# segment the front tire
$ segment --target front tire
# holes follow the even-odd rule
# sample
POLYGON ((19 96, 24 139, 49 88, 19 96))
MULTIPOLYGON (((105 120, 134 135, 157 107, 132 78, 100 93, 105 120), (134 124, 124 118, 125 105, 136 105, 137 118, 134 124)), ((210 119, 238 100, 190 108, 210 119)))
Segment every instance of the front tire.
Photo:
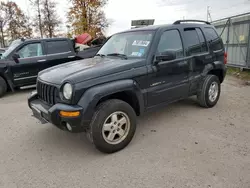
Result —
POLYGON ((0 76, 0 97, 4 96, 7 91, 7 85, 4 79, 0 76))
POLYGON ((129 144, 133 137, 135 133, 136 127, 136 115, 134 110, 129 104, 125 102, 120 100, 113 99, 104 102, 98 105, 97 109, 93 117, 88 133, 93 143, 98 150, 105 153, 113 153, 123 149, 129 144))
POLYGON ((197 100, 198 98, 199 103, 202 107, 209 108, 210 108, 216 105, 218 101, 220 96, 221 88, 220 82, 218 77, 214 75, 207 75, 204 80, 201 84, 199 91, 197 95, 197 100))

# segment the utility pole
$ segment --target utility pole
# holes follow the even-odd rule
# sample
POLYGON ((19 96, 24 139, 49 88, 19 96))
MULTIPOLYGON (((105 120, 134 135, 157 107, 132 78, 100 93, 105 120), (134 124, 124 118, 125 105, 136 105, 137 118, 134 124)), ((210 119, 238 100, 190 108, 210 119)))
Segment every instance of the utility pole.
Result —
POLYGON ((40 6, 40 0, 37 0, 38 12, 39 23, 39 27, 41 38, 43 38, 43 34, 42 30, 41 19, 40 6))
POLYGON ((38 25, 40 32, 40 37, 43 38, 42 25, 41 17, 40 4, 40 0, 29 0, 32 5, 36 10, 37 7, 38 19, 38 25))
MULTIPOLYGON (((26 9, 28 17, 30 19, 31 18, 30 15, 29 6, 27 0, 25 0, 25 3, 27 10, 26 9)), ((31 24, 30 20, 26 20, 28 21, 27 28, 27 30, 30 28, 31 24)), ((31 33, 30 35, 32 35, 32 30, 31 33)))
POLYGON ((210 22, 212 22, 212 20, 210 12, 210 6, 207 6, 207 20, 208 22, 210 17, 210 22))
POLYGON ((209 6, 207 6, 207 22, 208 20, 209 10, 209 6))

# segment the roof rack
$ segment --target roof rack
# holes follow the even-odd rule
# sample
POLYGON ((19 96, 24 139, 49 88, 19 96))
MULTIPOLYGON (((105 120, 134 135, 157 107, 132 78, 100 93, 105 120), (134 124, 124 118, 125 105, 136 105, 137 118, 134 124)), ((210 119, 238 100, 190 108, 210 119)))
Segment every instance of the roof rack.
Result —
POLYGON ((174 24, 181 24, 183 22, 199 22, 204 23, 210 25, 210 22, 201 20, 178 20, 173 23, 174 24))

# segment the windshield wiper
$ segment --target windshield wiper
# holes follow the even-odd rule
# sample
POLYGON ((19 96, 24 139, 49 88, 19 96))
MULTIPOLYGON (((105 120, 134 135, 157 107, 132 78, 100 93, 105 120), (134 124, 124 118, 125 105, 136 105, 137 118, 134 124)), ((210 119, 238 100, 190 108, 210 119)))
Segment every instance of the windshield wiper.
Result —
POLYGON ((103 54, 96 54, 95 56, 105 57, 105 55, 103 54))
POLYGON ((107 56, 113 56, 120 57, 124 59, 128 59, 127 55, 118 53, 110 53, 112 54, 107 54, 107 56))

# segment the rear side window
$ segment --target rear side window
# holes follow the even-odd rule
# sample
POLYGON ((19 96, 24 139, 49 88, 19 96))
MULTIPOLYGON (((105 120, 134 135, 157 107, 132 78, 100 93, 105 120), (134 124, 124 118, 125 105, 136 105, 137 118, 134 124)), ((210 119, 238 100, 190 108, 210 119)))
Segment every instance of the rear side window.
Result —
MULTIPOLYGON (((202 49, 202 37, 198 35, 198 33, 199 29, 193 28, 186 28, 184 31, 184 36, 186 43, 186 47, 187 45, 186 51, 187 55, 191 55, 200 53, 204 51, 204 49, 202 49)), ((201 34, 202 36, 202 33, 201 34)), ((203 39, 204 41, 204 38, 203 39)))
POLYGON ((201 47, 201 52, 207 52, 208 50, 206 42, 203 34, 201 30, 202 29, 197 28, 196 29, 199 39, 201 47))
POLYGON ((69 45, 68 41, 64 40, 60 40, 62 41, 48 41, 47 44, 48 54, 64 53, 67 52, 71 51, 69 45))
POLYGON ((214 51, 223 49, 223 46, 222 41, 216 32, 213 28, 204 28, 204 33, 210 49, 214 51))

